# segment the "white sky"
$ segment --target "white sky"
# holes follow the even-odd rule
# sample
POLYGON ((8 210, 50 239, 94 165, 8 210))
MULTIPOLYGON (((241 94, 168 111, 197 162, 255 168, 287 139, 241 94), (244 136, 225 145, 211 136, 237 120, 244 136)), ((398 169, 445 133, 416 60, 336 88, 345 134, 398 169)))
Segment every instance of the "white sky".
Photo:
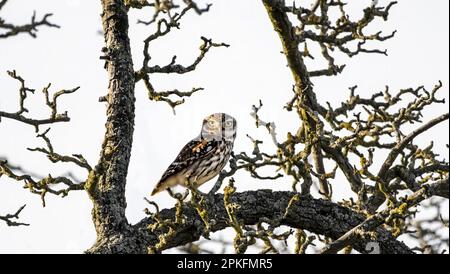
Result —
MULTIPOLYGON (((136 86, 136 120, 134 142, 127 187, 127 216, 133 224, 144 217, 143 208, 147 207, 144 199, 183 145, 198 133, 203 116, 216 112, 226 112, 238 119, 238 135, 234 150, 251 152, 251 144, 244 135, 248 134, 265 140, 265 148, 273 149, 264 129, 256 130, 249 114, 251 107, 261 99, 265 105, 261 113, 263 119, 276 122, 280 138, 296 127, 295 115, 280 110, 291 97, 292 79, 281 51, 280 42, 269 21, 260 0, 210 0, 214 5, 209 13, 199 17, 193 13, 182 20, 182 31, 175 31, 151 46, 153 64, 167 64, 175 53, 182 64, 190 64, 197 55, 202 36, 231 44, 230 48, 213 49, 195 72, 185 75, 156 75, 152 82, 157 89, 162 90, 177 88, 185 90, 200 86, 207 90, 196 94, 183 105, 178 107, 176 117, 165 103, 149 102, 142 82, 136 86)), ((56 151, 62 154, 82 153, 92 165, 96 164, 104 132, 105 106, 97 99, 106 93, 107 79, 100 56, 103 43, 100 16, 100 1, 74 0, 42 0, 38 1, 10 0, 0 13, 8 22, 27 23, 35 9, 40 16, 47 12, 55 13, 50 21, 62 25, 61 29, 40 28, 37 40, 25 34, 0 41, 0 110, 17 111, 18 83, 7 76, 6 71, 14 69, 26 80, 29 87, 36 88, 38 92, 27 103, 31 115, 46 115, 40 90, 51 81, 53 91, 81 86, 79 91, 60 100, 59 111, 68 110, 72 122, 54 125, 49 135, 56 151)), ((424 121, 448 111, 449 57, 448 1, 401 0, 392 10, 390 20, 380 28, 387 33, 397 28, 397 37, 380 45, 388 49, 389 57, 374 55, 361 55, 350 60, 341 59, 349 65, 340 77, 313 79, 319 102, 330 101, 335 107, 348 96, 348 87, 358 84, 359 93, 367 97, 389 85, 392 91, 423 85, 431 89, 440 79, 445 84, 440 93, 448 102, 444 105, 437 105, 426 111, 424 121)), ((20 252, 79 253, 91 246, 95 239, 95 231, 90 218, 91 204, 85 192, 73 192, 64 199, 47 196, 47 207, 42 208, 39 197, 24 190, 21 184, 2 177, 0 183, 0 215, 13 212, 26 203, 20 221, 31 223, 29 227, 8 227, 0 221, 0 253, 20 252)), ((0 124, 0 156, 5 156, 13 163, 43 175, 58 175, 70 170, 82 178, 86 173, 68 164, 51 164, 43 155, 29 152, 25 148, 43 145, 35 136, 33 128, 4 118, 0 124)), ((135 24, 138 18, 147 20, 152 15, 133 10, 130 14, 130 35, 135 68, 139 69, 142 59, 143 40, 154 28, 135 24)), ((275 183, 254 181, 246 173, 235 175, 237 190, 268 188, 289 190, 291 186, 290 180, 280 180, 275 183)), ((419 144, 427 144, 434 139, 438 151, 448 160, 449 151, 443 146, 449 142, 448 121, 434 128, 419 140, 419 144)), ((165 192, 154 198, 161 207, 170 207, 174 204, 165 192)), ((348 184, 334 184, 337 199, 348 195, 348 184)), ((356 11, 367 1, 360 1, 354 5, 356 11)), ((206 192, 213 184, 209 183, 200 189, 206 192)))

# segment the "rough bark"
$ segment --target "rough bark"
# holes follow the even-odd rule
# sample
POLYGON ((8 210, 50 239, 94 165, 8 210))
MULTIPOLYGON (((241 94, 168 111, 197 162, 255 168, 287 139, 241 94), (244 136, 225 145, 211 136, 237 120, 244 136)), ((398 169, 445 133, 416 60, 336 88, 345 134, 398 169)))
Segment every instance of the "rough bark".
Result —
POLYGON ((107 242, 114 244, 118 239, 122 239, 130 228, 125 216, 126 201, 125 196, 126 179, 131 151, 134 126, 134 118, 135 102, 134 91, 135 83, 133 65, 128 34, 128 21, 127 10, 122 0, 102 0, 103 13, 102 19, 105 42, 106 65, 109 81, 107 100, 107 112, 106 131, 98 165, 90 174, 86 187, 94 205, 92 215, 97 234, 97 243, 91 248, 90 252, 96 252, 97 248, 107 242))
MULTIPOLYGON (((296 193, 283 191, 275 192, 268 190, 259 190, 233 194, 231 202, 239 204, 240 208, 237 212, 237 217, 247 225, 255 224, 264 217, 274 220, 280 219, 281 224, 296 228, 305 229, 334 239, 338 238, 365 220, 364 216, 349 209, 326 200, 303 197, 289 207, 288 214, 282 219, 290 200, 296 193)), ((158 237, 164 230, 151 233, 147 227, 154 222, 151 218, 146 218, 134 226, 127 233, 112 239, 114 243, 103 243, 102 248, 94 251, 102 253, 114 253, 118 252, 129 253, 147 253, 147 247, 158 243, 158 237)), ((165 248, 170 248, 182 245, 198 240, 204 230, 204 223, 195 209, 186 204, 183 209, 183 213, 186 217, 186 222, 177 228, 174 236, 169 239, 165 248)), ((353 244, 354 248, 362 253, 366 252, 366 244, 370 241, 378 242, 382 253, 408 254, 413 252, 406 245, 396 239, 387 231, 381 228, 376 228, 377 239, 358 239, 353 244)), ((208 202, 208 215, 211 222, 211 231, 219 231, 229 226, 226 221, 228 217, 224 204, 222 194, 216 194, 212 200, 208 202)), ((159 218, 174 220, 176 208, 161 210, 159 218)))

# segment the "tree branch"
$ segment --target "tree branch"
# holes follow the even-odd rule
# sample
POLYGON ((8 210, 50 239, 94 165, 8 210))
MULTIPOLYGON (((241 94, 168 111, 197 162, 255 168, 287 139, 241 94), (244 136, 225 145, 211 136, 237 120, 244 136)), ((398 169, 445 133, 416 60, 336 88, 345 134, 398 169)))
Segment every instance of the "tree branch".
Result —
POLYGON ((72 156, 68 156, 59 154, 55 152, 54 153, 53 144, 52 146, 50 139, 45 135, 49 132, 50 128, 43 133, 37 135, 38 138, 42 138, 45 142, 47 146, 47 150, 46 148, 28 148, 29 151, 35 151, 40 152, 46 154, 48 159, 52 162, 54 163, 61 162, 69 162, 87 170, 88 172, 92 171, 92 168, 86 160, 81 154, 72 154, 72 156))
POLYGON ((34 94, 35 90, 27 87, 23 78, 17 74, 15 70, 7 72, 10 77, 20 82, 19 95, 19 111, 12 113, 0 111, 0 123, 2 118, 7 118, 11 119, 27 124, 34 126, 36 132, 40 131, 39 130, 39 126, 61 122, 66 122, 71 121, 67 114, 67 111, 62 113, 58 113, 57 108, 57 99, 61 96, 66 94, 70 94, 75 92, 81 87, 77 87, 69 90, 61 90, 53 94, 51 101, 49 98, 49 92, 50 84, 42 90, 45 96, 46 106, 50 109, 51 113, 49 118, 41 119, 28 118, 22 114, 26 113, 30 111, 25 107, 25 102, 28 96, 28 92, 34 94))
POLYGON ((449 119, 450 115, 447 113, 435 118, 420 127, 412 132, 407 136, 400 141, 390 152, 379 171, 377 176, 378 180, 376 184, 376 191, 369 201, 368 208, 371 212, 375 212, 378 207, 385 201, 385 194, 380 190, 380 186, 386 188, 389 182, 385 179, 387 179, 388 171, 399 155, 412 141, 414 139, 419 135, 425 132, 429 129, 438 124, 449 119))
MULTIPOLYGON (((25 207, 27 205, 24 205, 18 209, 14 214, 8 214, 4 216, 0 216, 0 220, 4 221, 9 226, 29 226, 29 224, 14 221, 11 219, 18 219, 21 212, 25 207)), ((1 8, 1 2, 0 4, 0 10, 1 8)))
MULTIPOLYGON (((282 225, 303 229, 335 239, 339 238, 349 230, 365 220, 364 216, 349 209, 325 200, 302 197, 296 202, 290 204, 291 198, 299 194, 292 192, 276 192, 269 190, 259 190, 237 193, 231 196, 231 203, 239 205, 239 209, 235 209, 237 218, 241 222, 246 225, 253 225, 258 223, 261 219, 280 220, 282 225)), ((203 232, 204 224, 196 210, 186 204, 183 208, 183 213, 186 217, 184 223, 175 228, 175 233, 166 244, 166 248, 183 245, 198 240, 203 232)), ((380 245, 381 253, 394 253, 399 254, 412 252, 407 246, 397 240, 386 230, 377 227, 375 240, 361 239, 354 243, 354 248, 364 254, 367 242, 376 240, 380 245)), ((223 202, 224 198, 222 194, 216 194, 212 200, 207 201, 208 215, 212 232, 224 229, 229 226, 228 221, 228 214, 223 202)), ((146 252, 146 245, 154 245, 158 240, 158 236, 167 230, 157 231, 155 235, 146 228, 156 222, 151 218, 146 218, 133 227, 139 231, 140 242, 134 241, 134 252, 146 252)), ((167 209, 159 212, 159 218, 163 220, 169 219, 174 220, 176 209, 167 209)), ((102 250, 109 253, 114 250, 102 250)))
POLYGON ((419 135, 438 124, 449 119, 450 115, 449 113, 445 113, 433 119, 412 132, 398 143, 391 151, 384 162, 378 173, 378 177, 382 180, 385 178, 387 173, 389 169, 395 161, 397 157, 410 142, 419 135))
POLYGON ((53 177, 50 173, 47 177, 39 179, 35 179, 32 175, 28 174, 22 174, 20 175, 13 171, 13 170, 18 168, 8 166, 7 160, 0 160, 0 177, 5 176, 10 178, 16 181, 23 181, 25 189, 29 189, 31 193, 41 196, 42 204, 45 208, 45 197, 47 193, 53 194, 58 196, 59 194, 63 197, 67 196, 70 191, 80 190, 84 190, 85 184, 84 182, 80 183, 75 183, 70 179, 63 176, 53 177), (54 190, 53 186, 57 186, 61 185, 64 187, 57 187, 54 190))
POLYGON ((434 196, 439 196, 448 198, 449 194, 449 178, 447 178, 423 187, 407 198, 397 207, 393 209, 386 209, 370 217, 366 220, 353 228, 325 248, 320 252, 323 254, 332 254, 338 252, 345 247, 352 244, 360 237, 364 237, 365 234, 372 231, 378 227, 394 218, 399 218, 401 215, 406 213, 408 209, 418 204, 424 200, 434 196))
MULTIPOLYGON (((31 19, 30 23, 22 25, 18 25, 7 23, 4 19, 0 17, 0 31, 4 31, 0 33, 0 39, 15 36, 22 33, 28 33, 31 37, 36 38, 37 36, 38 27, 44 26, 56 28, 60 28, 60 26, 52 23, 48 21, 48 18, 52 16, 52 14, 48 13, 43 16, 41 20, 36 20, 36 12, 34 12, 31 19)), ((0 11, 4 6, 8 0, 2 0, 0 3, 0 11)))
MULTIPOLYGON (((135 82, 143 80, 149 95, 149 99, 155 101, 162 101, 168 103, 175 113, 175 107, 184 103, 185 98, 202 89, 203 88, 194 88, 189 92, 181 92, 176 89, 171 91, 157 92, 153 87, 150 75, 155 73, 178 74, 185 74, 194 71, 204 58, 211 48, 216 47, 229 47, 229 45, 222 43, 215 43, 205 37, 201 37, 203 42, 200 48, 200 53, 193 63, 187 66, 176 63, 177 55, 174 56, 169 64, 164 66, 154 65, 150 65, 151 58, 149 50, 151 43, 157 39, 163 37, 172 31, 172 29, 180 29, 181 20, 189 11, 193 10, 199 15, 209 11, 211 4, 207 4, 205 8, 200 8, 193 0, 183 0, 184 4, 183 8, 172 1, 162 1, 156 0, 151 5, 155 10, 152 18, 149 22, 139 20, 138 23, 149 25, 157 21, 156 26, 156 31, 145 39, 143 51, 144 58, 142 66, 139 70, 135 72, 135 82), (170 97, 177 96, 182 99, 174 100, 170 97), (182 9, 179 13, 175 11, 182 9)), ((136 3, 138 0, 133 1, 139 7, 149 4, 147 1, 136 3)))

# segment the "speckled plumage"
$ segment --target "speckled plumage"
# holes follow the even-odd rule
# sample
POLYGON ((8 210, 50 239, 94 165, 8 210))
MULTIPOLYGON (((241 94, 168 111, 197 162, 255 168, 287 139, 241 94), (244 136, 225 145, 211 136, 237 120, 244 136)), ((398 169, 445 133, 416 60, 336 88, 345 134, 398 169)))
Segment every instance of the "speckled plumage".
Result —
POLYGON ((228 161, 232 151, 234 142, 236 135, 236 120, 232 117, 223 113, 218 113, 207 116, 203 121, 202 129, 199 135, 184 146, 176 158, 164 173, 152 192, 153 195, 175 185, 185 185, 188 180, 197 187, 203 184, 218 175, 228 161))

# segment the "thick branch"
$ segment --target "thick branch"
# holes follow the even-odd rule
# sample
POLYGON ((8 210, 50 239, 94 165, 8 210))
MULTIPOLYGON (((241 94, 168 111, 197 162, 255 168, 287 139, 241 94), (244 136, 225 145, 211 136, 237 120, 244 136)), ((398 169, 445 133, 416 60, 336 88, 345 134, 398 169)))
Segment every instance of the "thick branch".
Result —
POLYGON ((288 62, 289 67, 292 73, 296 84, 300 87, 305 88, 311 85, 310 83, 307 69, 303 61, 301 54, 298 49, 298 45, 292 25, 286 13, 284 13, 282 9, 285 5, 279 0, 262 0, 265 6, 271 21, 282 42, 284 53, 288 62))
MULTIPOLYGON (((366 219, 360 214, 355 212, 350 209, 325 200, 306 198, 302 198, 289 206, 289 210, 286 212, 289 202, 296 193, 292 192, 274 192, 270 190, 260 190, 237 193, 231 197, 231 202, 241 206, 236 211, 237 219, 247 225, 255 225, 263 218, 274 220, 281 218, 281 224, 306 230, 335 239, 339 238, 351 229, 366 219)), ((185 223, 176 228, 175 236, 167 243, 166 248, 183 245, 199 239, 204 229, 204 223, 194 208, 184 206, 183 213, 187 217, 185 223)), ((211 231, 221 230, 229 226, 227 212, 224 206, 222 194, 216 194, 212 201, 208 202, 208 217, 211 223, 211 231)), ((390 233, 378 227, 375 241, 379 242, 382 253, 413 253, 408 247, 395 239, 390 233)), ((136 244, 134 252, 145 252, 146 245, 154 245, 158 240, 158 235, 151 234, 147 228, 154 222, 150 217, 135 225, 142 238, 142 242, 136 244)), ((160 219, 174 219, 176 209, 168 209, 160 211, 160 219)), ((355 249, 364 253, 368 240, 362 239, 354 243, 355 249)))

